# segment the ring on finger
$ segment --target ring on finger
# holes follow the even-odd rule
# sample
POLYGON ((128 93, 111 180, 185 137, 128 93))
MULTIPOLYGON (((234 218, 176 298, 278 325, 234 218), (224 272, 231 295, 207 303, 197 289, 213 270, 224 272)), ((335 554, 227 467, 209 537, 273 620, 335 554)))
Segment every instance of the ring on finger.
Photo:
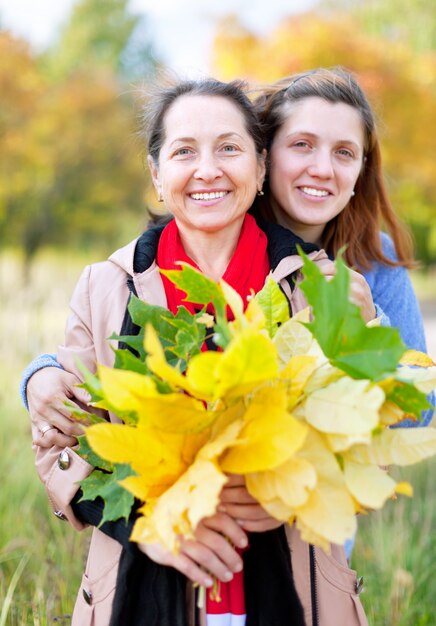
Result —
POLYGON ((53 429, 55 429, 55 427, 49 424, 46 424, 39 429, 42 437, 50 430, 53 429))

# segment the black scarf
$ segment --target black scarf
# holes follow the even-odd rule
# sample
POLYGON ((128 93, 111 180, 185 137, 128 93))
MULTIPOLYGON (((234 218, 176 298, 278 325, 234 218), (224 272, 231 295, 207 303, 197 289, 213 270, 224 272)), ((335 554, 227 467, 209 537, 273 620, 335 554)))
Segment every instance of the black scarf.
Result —
MULTIPOLYGON (((173 568, 159 565, 148 558, 133 543, 122 549, 110 626, 188 626, 188 595, 190 587, 185 577, 173 568)), ((283 525, 276 530, 249 534, 250 548, 243 554, 244 566, 244 588, 247 618, 246 626, 305 626, 303 610, 294 585, 289 548, 283 525)), ((288 230, 273 224, 258 222, 268 237, 268 252, 273 270, 284 256, 296 254, 297 243, 307 253, 317 250, 316 246, 304 242, 288 230)), ((135 273, 145 271, 154 260, 159 239, 163 227, 157 226, 145 232, 140 238, 135 251, 134 266, 135 273)), ((139 332, 126 311, 120 335, 133 335, 139 332)), ((129 289, 134 292, 133 281, 129 279, 129 289)), ((287 278, 293 288, 292 276, 287 278)))

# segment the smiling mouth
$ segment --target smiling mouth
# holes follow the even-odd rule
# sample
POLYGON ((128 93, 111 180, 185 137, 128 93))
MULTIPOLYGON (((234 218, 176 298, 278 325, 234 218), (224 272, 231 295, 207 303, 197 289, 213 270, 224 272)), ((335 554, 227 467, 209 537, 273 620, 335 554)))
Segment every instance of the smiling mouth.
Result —
POLYGON ((213 200, 225 197, 229 192, 227 191, 222 191, 220 192, 216 191, 218 192, 213 192, 205 193, 207 192, 198 193, 194 193, 190 194, 190 197, 195 200, 213 200))
POLYGON ((316 197, 325 197, 331 194, 328 191, 324 190, 317 189, 310 187, 301 187, 301 189, 305 194, 310 195, 316 197))

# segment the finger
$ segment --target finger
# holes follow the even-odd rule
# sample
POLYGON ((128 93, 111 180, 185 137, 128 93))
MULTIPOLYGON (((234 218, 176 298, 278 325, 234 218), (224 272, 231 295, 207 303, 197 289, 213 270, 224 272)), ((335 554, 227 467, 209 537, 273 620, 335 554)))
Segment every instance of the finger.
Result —
POLYGON ((221 492, 220 497, 220 501, 224 506, 228 503, 251 504, 257 504, 257 502, 249 493, 245 487, 229 487, 225 486, 221 492))
POLYGON ((211 587, 213 584, 213 580, 210 575, 203 570, 195 561, 182 552, 181 552, 177 555, 173 555, 169 557, 168 564, 176 569, 187 577, 191 581, 205 587, 211 587))
MULTIPOLYGON (((253 504, 240 505, 238 504, 230 503, 225 505, 225 512, 231 517, 236 520, 257 521, 262 521, 270 518, 269 514, 257 503, 253 504)), ((219 507, 220 512, 221 511, 221 507, 219 507)))
MULTIPOLYGON (((209 534, 214 535, 214 540, 206 538, 207 533, 206 530, 204 538, 209 544, 213 544, 213 549, 199 541, 183 541, 181 547, 181 553, 186 556, 196 564, 211 575, 223 582, 228 582, 233 579, 233 572, 242 570, 242 561, 238 555, 234 552, 234 559, 229 559, 235 569, 232 568, 229 563, 224 561, 220 551, 219 557, 215 550, 225 550, 224 545, 226 542, 231 552, 232 550, 227 541, 217 533, 211 533, 209 530, 209 534), (216 547, 220 544, 220 548, 216 547)), ((228 553, 224 555, 229 558, 228 553)))
POLYGON ((55 446, 62 447, 60 448, 71 447, 77 445, 77 439, 63 434, 56 429, 52 429, 42 436, 39 432, 33 436, 33 443, 38 446, 44 448, 49 448, 55 446))
POLYGON ((196 541, 205 546, 224 564, 226 571, 237 572, 241 571, 243 564, 242 559, 237 550, 227 537, 203 524, 197 528, 196 534, 195 532, 196 541))
POLYGON ((201 524, 208 528, 217 532, 229 539, 233 545, 244 549, 248 544, 248 539, 245 533, 235 519, 224 513, 218 513, 213 516, 204 519, 201 524))
POLYGON ((49 422, 59 430, 70 437, 76 437, 84 433, 83 426, 72 416, 71 411, 72 410, 65 406, 59 398, 48 408, 45 411, 44 419, 49 422))
POLYGON ((227 477, 227 482, 224 488, 224 489, 228 487, 245 487, 246 484, 244 476, 237 474, 228 474, 227 477))
POLYGON ((276 529, 283 525, 283 521, 278 521, 271 517, 270 517, 262 521, 238 520, 238 522, 243 529, 247 532, 254 532, 256 533, 261 532, 265 532, 271 530, 276 529))

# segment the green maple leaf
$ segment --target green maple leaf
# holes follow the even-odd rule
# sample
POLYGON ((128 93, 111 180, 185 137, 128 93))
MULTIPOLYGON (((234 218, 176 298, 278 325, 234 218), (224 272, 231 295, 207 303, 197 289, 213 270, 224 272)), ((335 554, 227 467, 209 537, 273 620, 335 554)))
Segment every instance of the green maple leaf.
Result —
POLYGON ((80 435, 78 438, 79 443, 79 447, 76 452, 86 461, 93 466, 109 472, 113 472, 113 464, 97 455, 89 445, 86 438, 86 435, 80 435))
POLYGON ((254 298, 260 306, 265 316, 266 326, 270 337, 274 337, 279 325, 288 320, 290 316, 288 300, 276 282, 269 276, 262 290, 256 294, 254 298))
POLYGON ((225 318, 226 302, 223 292, 219 284, 207 277, 197 270, 188 264, 183 263, 180 270, 160 270, 164 275, 176 285, 176 287, 186 293, 185 301, 205 306, 212 303, 215 309, 217 320, 220 316, 225 318))
POLYGON ((386 399, 397 405, 406 413, 414 415, 420 419, 422 411, 433 408, 425 394, 417 389, 413 384, 405 382, 400 382, 387 394, 386 399))
POLYGON ((82 500, 94 500, 99 497, 103 498, 104 504, 103 516, 100 525, 107 521, 113 521, 123 518, 127 520, 134 502, 134 496, 120 485, 118 481, 135 474, 129 464, 113 464, 113 472, 105 472, 96 469, 85 479, 79 483, 83 492, 82 500))
POLYGON ((357 306, 349 302, 349 271, 340 257, 336 260, 337 272, 333 279, 327 281, 317 266, 303 252, 299 251, 304 261, 303 269, 304 277, 301 287, 313 311, 314 321, 306 325, 312 333, 326 356, 330 359, 331 363, 355 378, 378 380, 387 373, 395 371, 399 361, 406 348, 401 339, 398 330, 390 327, 367 327, 357 306))

